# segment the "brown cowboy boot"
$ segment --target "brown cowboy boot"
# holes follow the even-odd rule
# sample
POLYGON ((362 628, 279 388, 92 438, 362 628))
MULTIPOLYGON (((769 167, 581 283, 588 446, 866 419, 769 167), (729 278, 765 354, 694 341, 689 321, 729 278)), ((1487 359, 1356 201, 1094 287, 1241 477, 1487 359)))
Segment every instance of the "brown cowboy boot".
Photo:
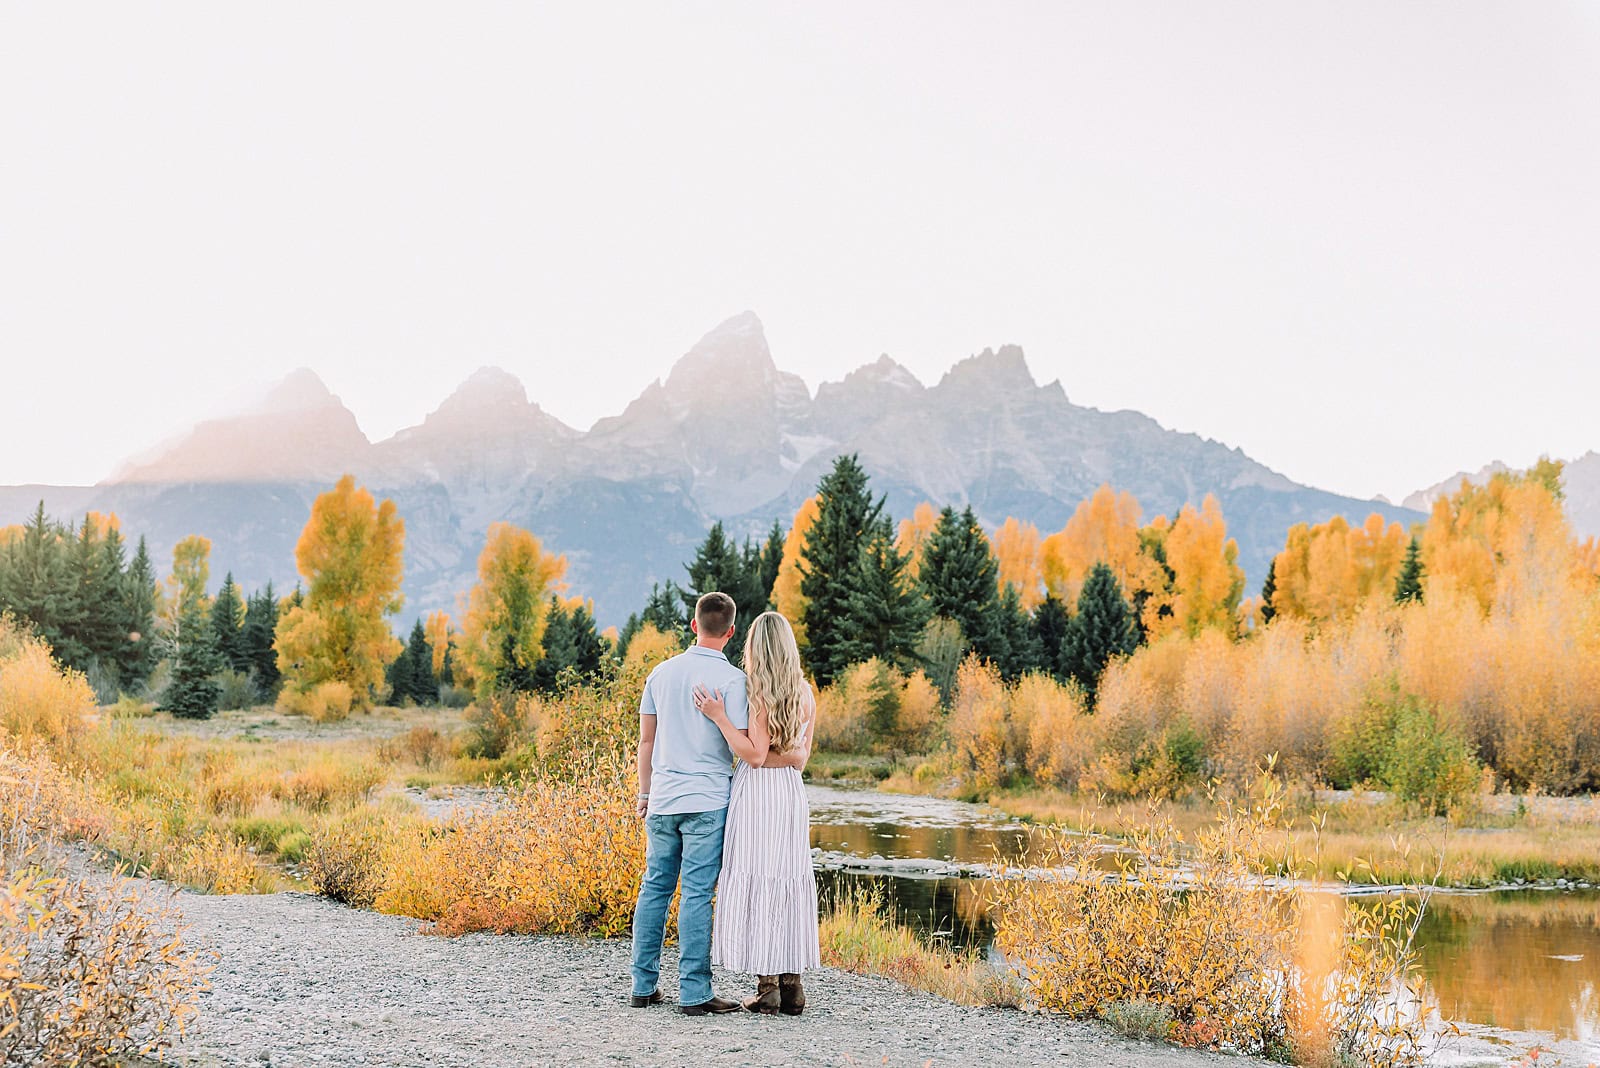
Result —
POLYGON ((756 995, 743 1001, 743 1007, 752 1012, 769 1015, 775 1015, 780 1011, 781 1003, 778 977, 769 975, 758 976, 758 985, 756 995))
POLYGON ((805 1008, 806 1000, 799 973, 784 973, 778 977, 780 1011, 786 1015, 799 1016, 805 1008))

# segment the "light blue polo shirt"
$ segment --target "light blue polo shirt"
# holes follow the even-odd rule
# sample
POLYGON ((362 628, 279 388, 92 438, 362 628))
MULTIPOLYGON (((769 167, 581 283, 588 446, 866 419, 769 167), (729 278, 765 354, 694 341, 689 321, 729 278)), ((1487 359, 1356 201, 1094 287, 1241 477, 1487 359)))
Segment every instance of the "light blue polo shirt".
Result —
POLYGON ((648 676, 641 699, 640 716, 656 716, 656 730, 653 751, 649 814, 662 815, 712 811, 728 807, 734 756, 717 726, 694 707, 693 690, 699 684, 722 694, 730 721, 741 730, 749 728, 745 674, 729 663, 723 652, 696 645, 657 666, 648 676))

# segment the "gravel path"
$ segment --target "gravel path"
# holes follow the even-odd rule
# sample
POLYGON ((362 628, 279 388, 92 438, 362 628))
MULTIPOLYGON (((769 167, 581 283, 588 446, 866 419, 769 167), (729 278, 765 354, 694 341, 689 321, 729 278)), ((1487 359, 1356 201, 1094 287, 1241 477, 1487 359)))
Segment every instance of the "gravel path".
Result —
MULTIPOLYGON (((174 1053, 175 1063, 199 1066, 329 1066, 378 1065, 488 1068, 560 1065, 887 1065, 893 1066, 1042 1065, 1186 1068, 1263 1063, 1125 1040, 1101 1027, 1011 1011, 962 1007, 876 979, 827 970, 806 977, 811 1005, 800 1019, 749 1015, 689 1019, 669 1004, 638 1011, 626 1006, 629 947, 623 941, 483 935, 447 939, 419 934, 415 922, 347 908, 304 894, 217 897, 178 893, 192 940, 215 951, 220 959, 197 1026, 174 1053)), ((725 995, 742 994, 748 979, 719 972, 716 988, 725 995)), ((676 964, 669 951, 662 985, 671 996, 676 964)))

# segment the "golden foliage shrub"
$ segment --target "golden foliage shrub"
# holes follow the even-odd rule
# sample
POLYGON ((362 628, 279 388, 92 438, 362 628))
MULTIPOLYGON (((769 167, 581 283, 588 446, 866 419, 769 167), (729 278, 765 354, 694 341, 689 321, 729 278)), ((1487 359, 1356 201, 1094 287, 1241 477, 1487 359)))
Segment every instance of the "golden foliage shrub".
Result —
POLYGON ((276 706, 280 712, 293 715, 303 715, 319 723, 341 721, 348 718, 355 704, 355 694, 350 685, 340 680, 331 680, 300 687, 287 686, 280 692, 276 706))
POLYGON ((1100 1016, 1135 1002, 1164 1007, 1171 1020, 1167 1037, 1187 1045, 1218 1046, 1285 1059, 1295 1051, 1311 1062, 1402 1063, 1420 1063, 1420 1031, 1391 1012, 1388 997, 1413 981, 1410 941, 1416 909, 1403 901, 1375 919, 1353 910, 1330 925, 1307 892, 1275 882, 1279 864, 1294 873, 1303 867, 1296 856, 1273 857, 1272 832, 1279 824, 1281 787, 1265 777, 1252 806, 1223 806, 1217 825, 1188 842, 1169 820, 1156 818, 1124 840, 1113 871, 1106 871, 1103 840, 1080 834, 1056 833, 1029 863, 1050 866, 1053 877, 995 882, 996 943, 1019 967, 1038 1006, 1079 1016, 1100 1016), (1323 948, 1321 970, 1308 970, 1307 945, 1323 948))
POLYGON ((134 882, 117 876, 101 879, 61 876, 52 831, 71 801, 72 783, 43 755, 27 760, 0 750, 0 976, 5 980, 0 1002, 0 1060, 7 1064, 74 1064, 110 1067, 137 1058, 160 1057, 182 1034, 195 1013, 210 969, 208 961, 184 942, 177 912, 148 900, 134 882))
POLYGON ((332 900, 358 908, 372 908, 392 881, 395 862, 405 851, 407 844, 424 836, 423 824, 418 817, 385 808, 363 806, 328 821, 312 833, 305 860, 307 876, 315 892, 332 900))
POLYGON ((568 777, 587 768, 597 754, 626 761, 635 754, 640 733, 639 705, 648 669, 631 667, 583 686, 574 687, 558 695, 528 694, 518 696, 516 720, 524 733, 522 741, 531 741, 533 760, 541 773, 568 777))
POLYGON ((927 752, 933 745, 943 721, 939 690, 923 671, 919 669, 907 676, 901 689, 900 702, 895 724, 895 732, 905 748, 912 752, 927 752))
POLYGON ((312 812, 322 812, 332 808, 352 806, 365 799, 384 781, 384 773, 377 765, 362 759, 332 754, 318 754, 304 764, 287 772, 274 786, 273 792, 279 799, 312 812))
POLYGON ((1010 722, 1007 690, 997 670, 974 655, 965 659, 957 671, 956 686, 947 726, 952 753, 962 781, 975 791, 989 791, 1003 786, 1015 772, 1019 757, 1010 722))
POLYGON ((10 617, 0 619, 0 648, 7 651, 0 658, 0 732, 10 737, 15 745, 26 747, 42 742, 59 750, 68 749, 85 733, 98 703, 83 674, 65 669, 55 662, 46 643, 24 632, 10 617))
POLYGON ((644 623, 629 642, 623 666, 627 672, 648 674, 655 665, 684 651, 684 644, 679 636, 663 633, 652 624, 644 623))
POLYGON ((458 755, 458 745, 435 728, 418 725, 413 727, 404 734, 380 742, 377 751, 380 759, 391 764, 406 762, 421 768, 431 770, 441 767, 449 760, 458 755))
POLYGON ((849 674, 856 669, 850 669, 831 685, 822 689, 817 696, 817 714, 813 745, 820 751, 843 753, 863 752, 870 748, 871 742, 864 705, 854 699, 847 681, 849 674))
POLYGON ((890 751, 927 752, 935 743, 943 720, 938 689, 920 669, 908 675, 892 665, 875 658, 847 668, 817 696, 818 703, 815 745, 821 751, 847 753, 886 752, 890 751))
POLYGON ((1054 784, 1070 789, 1076 789, 1085 768, 1091 764, 1098 746, 1098 720, 1089 714, 1084 693, 1077 685, 1059 683, 1045 676, 1029 675, 1019 680, 1011 697, 1014 719, 1025 732, 1025 761, 1027 770, 1036 782, 1054 784))
POLYGON ((572 770, 568 778, 545 777, 513 787, 499 808, 462 817, 436 835, 410 836, 392 857, 386 882, 375 902, 379 910, 431 920, 439 934, 458 934, 470 931, 618 935, 628 930, 644 864, 645 843, 634 805, 634 775, 628 763, 613 756, 597 756, 589 766, 572 770))

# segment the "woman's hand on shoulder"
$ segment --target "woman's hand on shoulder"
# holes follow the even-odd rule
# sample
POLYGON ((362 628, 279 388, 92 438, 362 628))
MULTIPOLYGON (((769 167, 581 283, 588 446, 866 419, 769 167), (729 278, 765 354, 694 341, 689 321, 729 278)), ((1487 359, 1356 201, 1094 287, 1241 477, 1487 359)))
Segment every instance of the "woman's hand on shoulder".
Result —
POLYGON ((726 706, 721 694, 702 685, 698 685, 694 688, 693 695, 695 707, 710 720, 719 724, 726 718, 726 706))

